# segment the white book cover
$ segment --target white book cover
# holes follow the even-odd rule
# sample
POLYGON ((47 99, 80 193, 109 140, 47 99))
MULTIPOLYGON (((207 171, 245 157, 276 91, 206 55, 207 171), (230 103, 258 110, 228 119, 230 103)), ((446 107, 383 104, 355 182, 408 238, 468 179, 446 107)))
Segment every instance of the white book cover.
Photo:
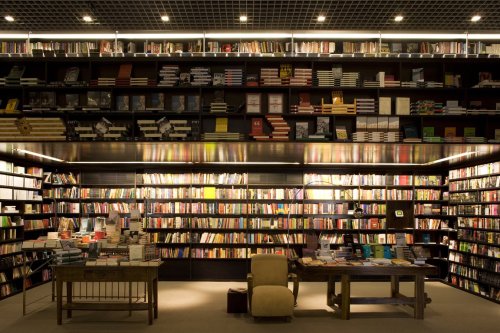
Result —
POLYGON ((391 97, 379 97, 379 114, 382 115, 391 115, 392 111, 391 102, 391 97))

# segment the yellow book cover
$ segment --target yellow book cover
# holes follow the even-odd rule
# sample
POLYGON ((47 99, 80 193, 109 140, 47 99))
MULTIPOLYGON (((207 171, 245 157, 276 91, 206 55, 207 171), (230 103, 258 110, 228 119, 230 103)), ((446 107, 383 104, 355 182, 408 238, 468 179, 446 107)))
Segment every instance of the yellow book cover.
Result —
POLYGON ((215 199, 216 197, 216 188, 214 187, 205 187, 204 190, 204 199, 215 199))
POLYGON ((222 133, 227 133, 228 127, 228 118, 216 118, 216 125, 215 132, 222 133))

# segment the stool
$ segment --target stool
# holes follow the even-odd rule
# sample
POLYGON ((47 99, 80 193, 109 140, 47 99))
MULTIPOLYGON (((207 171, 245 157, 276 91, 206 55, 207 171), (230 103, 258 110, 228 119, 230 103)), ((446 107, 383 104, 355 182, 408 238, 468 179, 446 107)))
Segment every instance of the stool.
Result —
POLYGON ((229 288, 227 295, 227 313, 247 313, 247 290, 241 288, 235 289, 229 288))

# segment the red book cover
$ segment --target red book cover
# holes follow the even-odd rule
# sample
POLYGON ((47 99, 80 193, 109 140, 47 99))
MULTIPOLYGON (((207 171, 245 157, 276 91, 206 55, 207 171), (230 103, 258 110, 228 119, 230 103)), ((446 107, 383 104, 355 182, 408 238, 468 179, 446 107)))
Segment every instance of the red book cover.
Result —
POLYGON ((257 135, 259 136, 264 135, 263 130, 263 123, 262 118, 252 118, 252 124, 251 131, 250 135, 254 136, 257 135))

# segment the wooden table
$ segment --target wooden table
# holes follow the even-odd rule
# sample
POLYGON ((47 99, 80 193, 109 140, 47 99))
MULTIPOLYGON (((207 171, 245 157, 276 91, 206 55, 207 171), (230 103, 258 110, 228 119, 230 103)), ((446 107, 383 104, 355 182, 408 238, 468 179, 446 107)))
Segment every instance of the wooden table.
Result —
POLYGON ((380 266, 352 266, 348 265, 340 266, 305 266, 299 261, 297 261, 298 274, 317 275, 325 276, 328 278, 327 299, 327 305, 332 306, 337 305, 341 311, 341 318, 346 320, 350 319, 350 304, 404 304, 414 307, 414 319, 424 319, 424 308, 426 303, 430 303, 431 299, 426 297, 424 289, 424 279, 426 275, 437 274, 437 268, 431 265, 415 266, 398 266, 394 265, 380 266), (350 297, 350 285, 352 276, 390 276, 391 280, 391 286, 390 297, 350 297), (399 280, 401 276, 414 276, 414 297, 408 297, 399 293, 399 280), (341 276, 341 294, 335 294, 335 276, 341 276))
POLYGON ((72 265, 60 265, 54 267, 55 271, 57 303, 57 324, 62 325, 62 311, 67 309, 67 318, 71 318, 72 314, 72 310, 89 310, 118 311, 123 310, 127 311, 148 310, 148 322, 150 326, 153 322, 153 317, 158 318, 158 266, 94 266, 72 265), (99 300, 99 302, 73 302, 72 295, 72 286, 73 282, 146 282, 147 295, 146 302, 136 303, 132 303, 132 299, 129 295, 129 303, 106 302, 99 300), (63 285, 66 281, 66 293, 67 301, 64 305, 62 300, 63 285))

